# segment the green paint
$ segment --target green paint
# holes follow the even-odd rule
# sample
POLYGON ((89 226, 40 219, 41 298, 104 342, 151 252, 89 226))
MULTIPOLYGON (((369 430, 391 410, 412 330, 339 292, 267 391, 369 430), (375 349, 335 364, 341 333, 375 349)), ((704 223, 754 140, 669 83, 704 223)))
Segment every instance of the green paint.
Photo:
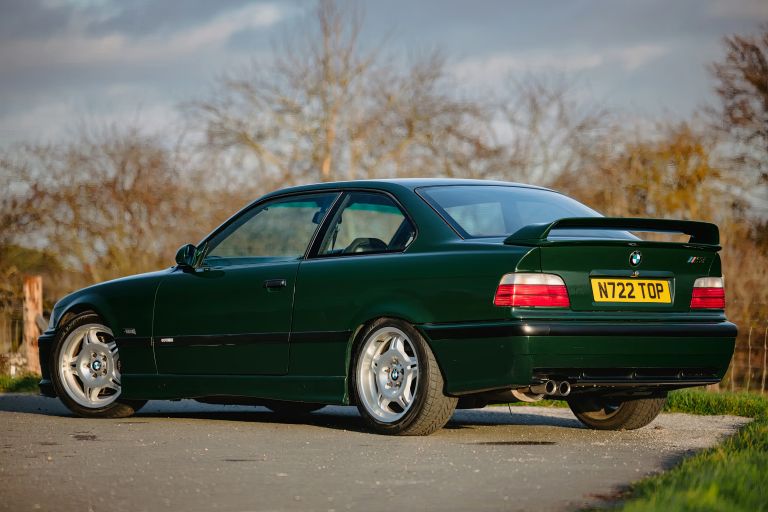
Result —
MULTIPOLYGON (((66 312, 95 310, 122 340, 123 392, 126 398, 178 398, 211 395, 233 395, 330 403, 349 403, 347 380, 355 334, 365 323, 380 317, 399 317, 417 326, 430 343, 446 379, 446 392, 460 394, 530 384, 535 368, 689 367, 713 367, 722 377, 732 353, 734 337, 621 336, 547 336, 482 334, 487 327, 514 326, 528 321, 622 325, 633 322, 682 323, 725 322, 723 311, 692 312, 688 307, 694 278, 721 273, 717 247, 651 243, 637 240, 583 241, 516 245, 502 237, 463 239, 416 191, 421 187, 459 183, 469 186, 479 182, 440 180, 404 180, 316 184, 271 193, 248 207, 198 245, 201 256, 198 268, 174 268, 104 283, 70 294, 57 304, 52 318, 56 326, 66 312), (306 200, 308 193, 346 192, 354 189, 384 194, 382 204, 359 205, 368 212, 388 215, 402 208, 416 228, 416 236, 404 252, 313 256, 342 196, 328 212, 329 202, 306 200), (277 207, 315 219, 315 226, 299 230, 302 236, 315 240, 312 250, 301 256, 217 258, 204 256, 217 235, 277 197, 277 207), (493 296, 502 275, 513 271, 550 272, 564 277, 573 307, 567 310, 498 308, 493 305, 493 296), (668 278, 672 281, 673 304, 595 304, 590 295, 589 276, 630 277, 638 269, 641 278, 668 278), (459 326, 475 333, 458 338, 442 339, 438 331, 459 326), (644 263, 636 269, 629 267, 629 252, 641 249, 644 263), (689 256, 706 257, 706 265, 687 265, 689 256), (265 281, 284 280, 285 286, 266 288, 265 281), (300 199, 286 204, 286 198, 298 195, 300 199), (386 198, 392 198, 399 206, 388 206, 386 198)), ((40 339, 45 381, 49 375, 47 358, 55 331, 51 329, 40 339)), ((287 231, 281 237, 297 236, 287 231)))

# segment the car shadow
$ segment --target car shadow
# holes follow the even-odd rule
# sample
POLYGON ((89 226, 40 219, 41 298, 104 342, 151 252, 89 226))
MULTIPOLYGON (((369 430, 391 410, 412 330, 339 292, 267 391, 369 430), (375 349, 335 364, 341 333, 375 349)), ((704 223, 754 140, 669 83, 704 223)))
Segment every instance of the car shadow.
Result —
MULTIPOLYGON (((151 401, 130 419, 110 420, 126 423, 135 423, 143 419, 188 419, 214 421, 251 422, 270 424, 294 424, 360 432, 371 432, 354 406, 328 406, 316 412, 299 416, 293 416, 275 413, 263 407, 235 405, 215 405, 199 403, 192 400, 181 401, 151 401)), ((449 430, 468 429, 491 426, 546 426, 579 429, 585 428, 574 418, 546 412, 532 413, 530 409, 514 407, 511 411, 497 406, 483 409, 465 409, 456 411, 445 428, 449 430)), ((0 394, 0 411, 59 417, 76 417, 57 399, 28 394, 0 394)))

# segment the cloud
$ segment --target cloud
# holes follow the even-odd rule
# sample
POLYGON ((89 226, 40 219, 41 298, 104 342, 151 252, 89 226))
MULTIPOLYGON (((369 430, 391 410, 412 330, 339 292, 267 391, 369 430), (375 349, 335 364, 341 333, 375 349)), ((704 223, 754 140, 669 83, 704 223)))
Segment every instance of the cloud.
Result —
POLYGON ((142 105, 125 93, 131 92, 132 87, 126 85, 126 90, 120 90, 120 86, 116 86, 106 96, 114 101, 109 109, 96 108, 83 105, 81 101, 50 98, 39 102, 31 108, 0 118, 0 139, 5 145, 20 141, 33 142, 46 142, 58 139, 65 135, 77 133, 81 126, 95 127, 120 126, 131 125, 140 126, 148 133, 161 133, 180 121, 179 115, 173 104, 160 101, 142 105))
POLYGON ((100 35, 89 35, 83 23, 75 24, 65 33, 46 38, 22 39, 4 45, 0 54, 0 68, 7 70, 53 66, 94 66, 106 63, 119 63, 123 64, 163 62, 177 58, 191 56, 202 51, 223 47, 231 36, 243 30, 268 28, 281 21, 287 12, 275 4, 252 4, 244 7, 223 13, 202 24, 167 34, 133 38, 117 32, 100 35))
POLYGON ((752 20, 764 20, 768 18, 768 3, 764 0, 745 0, 733 1, 713 0, 706 9, 707 14, 714 18, 752 20))
POLYGON ((455 64, 452 70, 455 76, 463 81, 493 83, 503 83, 510 73, 551 71, 558 72, 576 72, 590 70, 605 66, 617 66, 628 72, 634 71, 669 52, 664 46, 652 44, 642 44, 625 47, 591 51, 544 52, 540 50, 529 52, 499 53, 466 59, 455 64))

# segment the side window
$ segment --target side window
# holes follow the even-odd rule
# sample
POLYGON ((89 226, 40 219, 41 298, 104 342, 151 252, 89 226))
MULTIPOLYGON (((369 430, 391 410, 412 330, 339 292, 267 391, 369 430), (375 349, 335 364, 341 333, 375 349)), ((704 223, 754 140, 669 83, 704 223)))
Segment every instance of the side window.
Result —
POLYGON ((330 255, 366 253, 399 252, 405 249, 415 236, 415 229, 396 203, 383 193, 353 192, 346 195, 341 206, 335 215, 320 247, 319 255, 330 255))
POLYGON ((207 263, 235 263, 240 259, 266 258, 295 259, 303 256, 312 236, 338 194, 337 192, 287 197, 270 201, 245 213, 209 242, 207 255, 205 259, 207 263))

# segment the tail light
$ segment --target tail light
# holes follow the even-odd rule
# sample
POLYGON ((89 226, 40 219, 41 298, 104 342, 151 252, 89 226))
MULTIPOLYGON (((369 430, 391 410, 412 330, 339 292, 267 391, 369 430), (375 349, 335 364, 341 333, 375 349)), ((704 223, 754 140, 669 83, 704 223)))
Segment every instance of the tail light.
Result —
POLYGON ((722 277, 707 277, 695 279, 690 307, 692 309, 725 309, 725 304, 724 283, 722 277))
POLYGON ((503 276, 496 291, 494 302, 495 306, 512 307, 538 307, 569 308, 570 304, 568 293, 564 281, 558 275, 538 273, 511 273, 503 276))

